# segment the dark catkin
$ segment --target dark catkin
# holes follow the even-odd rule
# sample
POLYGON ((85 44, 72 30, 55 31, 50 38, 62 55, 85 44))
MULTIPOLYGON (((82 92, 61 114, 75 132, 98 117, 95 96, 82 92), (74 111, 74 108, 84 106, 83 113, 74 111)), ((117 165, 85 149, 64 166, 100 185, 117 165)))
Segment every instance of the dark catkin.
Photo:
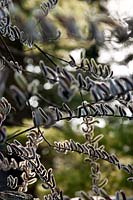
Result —
MULTIPOLYGON (((32 47, 33 41, 32 42, 32 37, 31 37, 27 35, 16 26, 14 25, 12 25, 11 19, 9 14, 5 13, 3 17, 0 21, 0 34, 5 37, 8 37, 10 41, 20 40, 21 43, 27 45, 28 47, 32 47)), ((5 12, 5 10, 2 11, 5 12)))
POLYGON ((50 10, 54 8, 58 2, 58 0, 46 0, 48 1, 43 1, 40 6, 45 16, 47 16, 50 11, 50 10))

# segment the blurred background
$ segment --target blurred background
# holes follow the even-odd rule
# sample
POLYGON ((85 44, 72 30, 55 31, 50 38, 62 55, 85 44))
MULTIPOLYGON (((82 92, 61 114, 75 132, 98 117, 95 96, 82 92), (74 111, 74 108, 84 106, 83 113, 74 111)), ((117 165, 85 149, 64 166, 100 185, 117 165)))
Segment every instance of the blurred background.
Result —
MULTIPOLYGON (((53 55, 51 58, 57 65, 64 67, 70 71, 75 71, 68 63, 56 58, 61 58, 65 60, 70 60, 69 55, 73 56, 77 64, 80 64, 83 57, 87 57, 89 59, 93 58, 100 63, 109 65, 113 72, 113 76, 128 75, 133 73, 133 47, 132 43, 133 29, 133 0, 86 0, 60 0, 56 7, 50 11, 46 17, 40 8, 41 0, 13 0, 10 4, 9 8, 11 15, 12 24, 16 25, 28 35, 32 38, 32 39, 43 51, 53 55)), ((60 105, 64 101, 57 94, 57 87, 48 82, 41 75, 41 70, 39 64, 39 60, 44 60, 45 64, 54 69, 54 65, 35 47, 30 48, 24 46, 18 41, 12 42, 3 37, 12 55, 26 70, 21 77, 15 72, 4 66, 4 63, 1 63, 0 77, 0 97, 5 96, 14 107, 7 119, 5 123, 7 127, 7 134, 10 135, 18 130, 23 130, 33 125, 31 118, 31 114, 30 110, 25 103, 25 95, 34 109, 38 106, 38 103, 44 107, 48 107, 48 102, 60 105), (15 94, 19 93, 22 98, 17 102, 15 94), (39 93, 44 99, 38 99, 34 94, 39 93), (15 90, 11 89, 15 86, 15 90), (46 103, 45 99, 49 100, 46 103)), ((47 144, 44 143, 40 145, 38 152, 41 154, 41 160, 47 168, 53 168, 58 187, 63 190, 67 196, 74 197, 78 191, 82 190, 87 191, 91 190, 90 165, 84 161, 84 156, 73 153, 65 154, 60 154, 48 148, 47 144)), ((95 126, 95 135, 102 133, 104 137, 102 141, 108 152, 116 154, 124 164, 133 163, 133 132, 133 124, 131 120, 108 118, 99 118, 99 123, 95 126)), ((68 140, 71 138, 80 142, 85 142, 81 128, 82 118, 68 122, 64 121, 56 124, 51 128, 47 128, 43 129, 45 137, 51 142, 68 140)), ((133 195, 133 184, 127 181, 127 174, 117 169, 113 166, 104 161, 101 161, 101 172, 103 177, 107 177, 109 181, 106 187, 107 192, 113 196, 117 190, 123 189, 128 197, 133 195)), ((41 198, 46 192, 39 181, 29 188, 29 192, 41 198)), ((77 93, 68 103, 71 108, 74 108, 82 102, 81 95, 77 93)), ((3 56, 10 60, 10 55, 2 42, 0 42, 0 51, 3 56)), ((23 134, 17 139, 25 142, 26 136, 23 134)), ((90 97, 86 92, 83 96, 85 100, 89 101, 90 97)))

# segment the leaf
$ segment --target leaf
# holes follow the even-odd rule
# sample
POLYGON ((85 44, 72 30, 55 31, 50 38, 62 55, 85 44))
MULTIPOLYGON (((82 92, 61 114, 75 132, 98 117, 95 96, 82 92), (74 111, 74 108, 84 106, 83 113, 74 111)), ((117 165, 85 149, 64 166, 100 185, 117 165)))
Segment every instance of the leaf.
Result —
POLYGON ((116 200, 120 200, 120 194, 117 190, 116 195, 116 200))
POLYGON ((47 66, 46 65, 46 69, 48 78, 54 82, 57 82, 57 75, 54 70, 47 66))
POLYGON ((122 195, 123 200, 127 200, 125 193, 122 191, 120 191, 121 197, 122 195))
POLYGON ((69 57, 71 58, 71 62, 70 60, 69 63, 71 67, 75 67, 76 65, 76 63, 74 59, 70 54, 69 57))
POLYGON ((113 116, 115 113, 113 109, 110 105, 106 104, 104 104, 104 108, 105 106, 108 110, 109 111, 110 111, 113 116))
POLYGON ((67 70, 63 68, 63 73, 65 76, 70 82, 75 81, 76 81, 72 74, 67 71, 67 70))
POLYGON ((17 86, 13 85, 11 85, 10 88, 11 93, 12 97, 14 100, 18 109, 21 110, 25 107, 26 103, 27 100, 25 95, 17 86))
POLYGON ((116 95, 123 94, 125 94, 125 89, 123 85, 122 84, 119 79, 116 79, 115 82, 117 85, 118 91, 116 95))
POLYGON ((58 2, 58 0, 47 0, 47 2, 43 1, 45 2, 42 2, 40 6, 45 16, 47 16, 50 10, 53 9, 58 2))
POLYGON ((78 73, 77 78, 77 79, 79 83, 79 88, 87 88, 87 84, 81 73, 78 73))
POLYGON ((39 65, 44 76, 45 77, 46 77, 48 72, 47 73, 46 67, 43 60, 40 60, 39 65))
POLYGON ((70 119, 72 118, 73 114, 73 113, 70 108, 67 104, 63 103, 62 105, 65 110, 69 115, 70 119))
POLYGON ((100 192, 103 197, 108 200, 112 200, 105 190, 102 188, 100 188, 100 192))
POLYGON ((77 148, 77 144, 73 141, 75 140, 70 139, 70 144, 69 144, 72 151, 76 151, 78 147, 77 148))
POLYGON ((92 139, 92 143, 98 142, 105 136, 103 134, 99 134, 99 135, 92 139))
POLYGON ((114 79, 110 79, 109 81, 110 91, 111 95, 114 96, 118 95, 119 91, 119 89, 117 85, 115 80, 114 79))
POLYGON ((98 183, 98 187, 102 188, 106 186, 104 185, 107 185, 108 181, 108 179, 106 178, 102 180, 98 183))
POLYGON ((15 178, 11 175, 10 174, 7 178, 7 186, 11 188, 11 189, 15 189, 17 187, 18 183, 18 178, 16 176, 15 178))
POLYGON ((124 81, 124 85, 126 90, 128 91, 132 90, 133 86, 132 81, 130 77, 122 77, 120 80, 124 81))
POLYGON ((26 91, 28 86, 28 83, 25 77, 23 77, 25 76, 19 73, 20 72, 15 72, 15 75, 14 76, 17 83, 20 88, 24 91, 26 91))
POLYGON ((45 111, 40 107, 38 107, 38 110, 45 121, 46 122, 47 122, 49 118, 45 111))
POLYGON ((29 186, 30 185, 35 183, 37 180, 37 178, 33 178, 29 180, 28 181, 29 186))
POLYGON ((38 127, 43 124, 42 118, 38 109, 37 109, 33 111, 32 112, 32 117, 35 127, 38 127))
POLYGON ((55 108, 56 114, 56 121, 58 121, 62 119, 63 115, 63 114, 57 107, 55 108))

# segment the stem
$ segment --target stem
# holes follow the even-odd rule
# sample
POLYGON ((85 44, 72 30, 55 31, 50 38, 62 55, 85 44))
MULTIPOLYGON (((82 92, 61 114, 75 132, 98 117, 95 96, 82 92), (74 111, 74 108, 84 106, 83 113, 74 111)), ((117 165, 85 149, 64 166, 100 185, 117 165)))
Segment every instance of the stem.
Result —
POLYGON ((45 56, 43 57, 45 57, 55 66, 57 67, 57 65, 45 52, 36 44, 33 45, 45 56))
POLYGON ((6 139, 8 140, 5 141, 8 141, 19 136, 20 135, 33 129, 37 127, 34 126, 32 127, 31 127, 27 129, 16 134, 6 139))

